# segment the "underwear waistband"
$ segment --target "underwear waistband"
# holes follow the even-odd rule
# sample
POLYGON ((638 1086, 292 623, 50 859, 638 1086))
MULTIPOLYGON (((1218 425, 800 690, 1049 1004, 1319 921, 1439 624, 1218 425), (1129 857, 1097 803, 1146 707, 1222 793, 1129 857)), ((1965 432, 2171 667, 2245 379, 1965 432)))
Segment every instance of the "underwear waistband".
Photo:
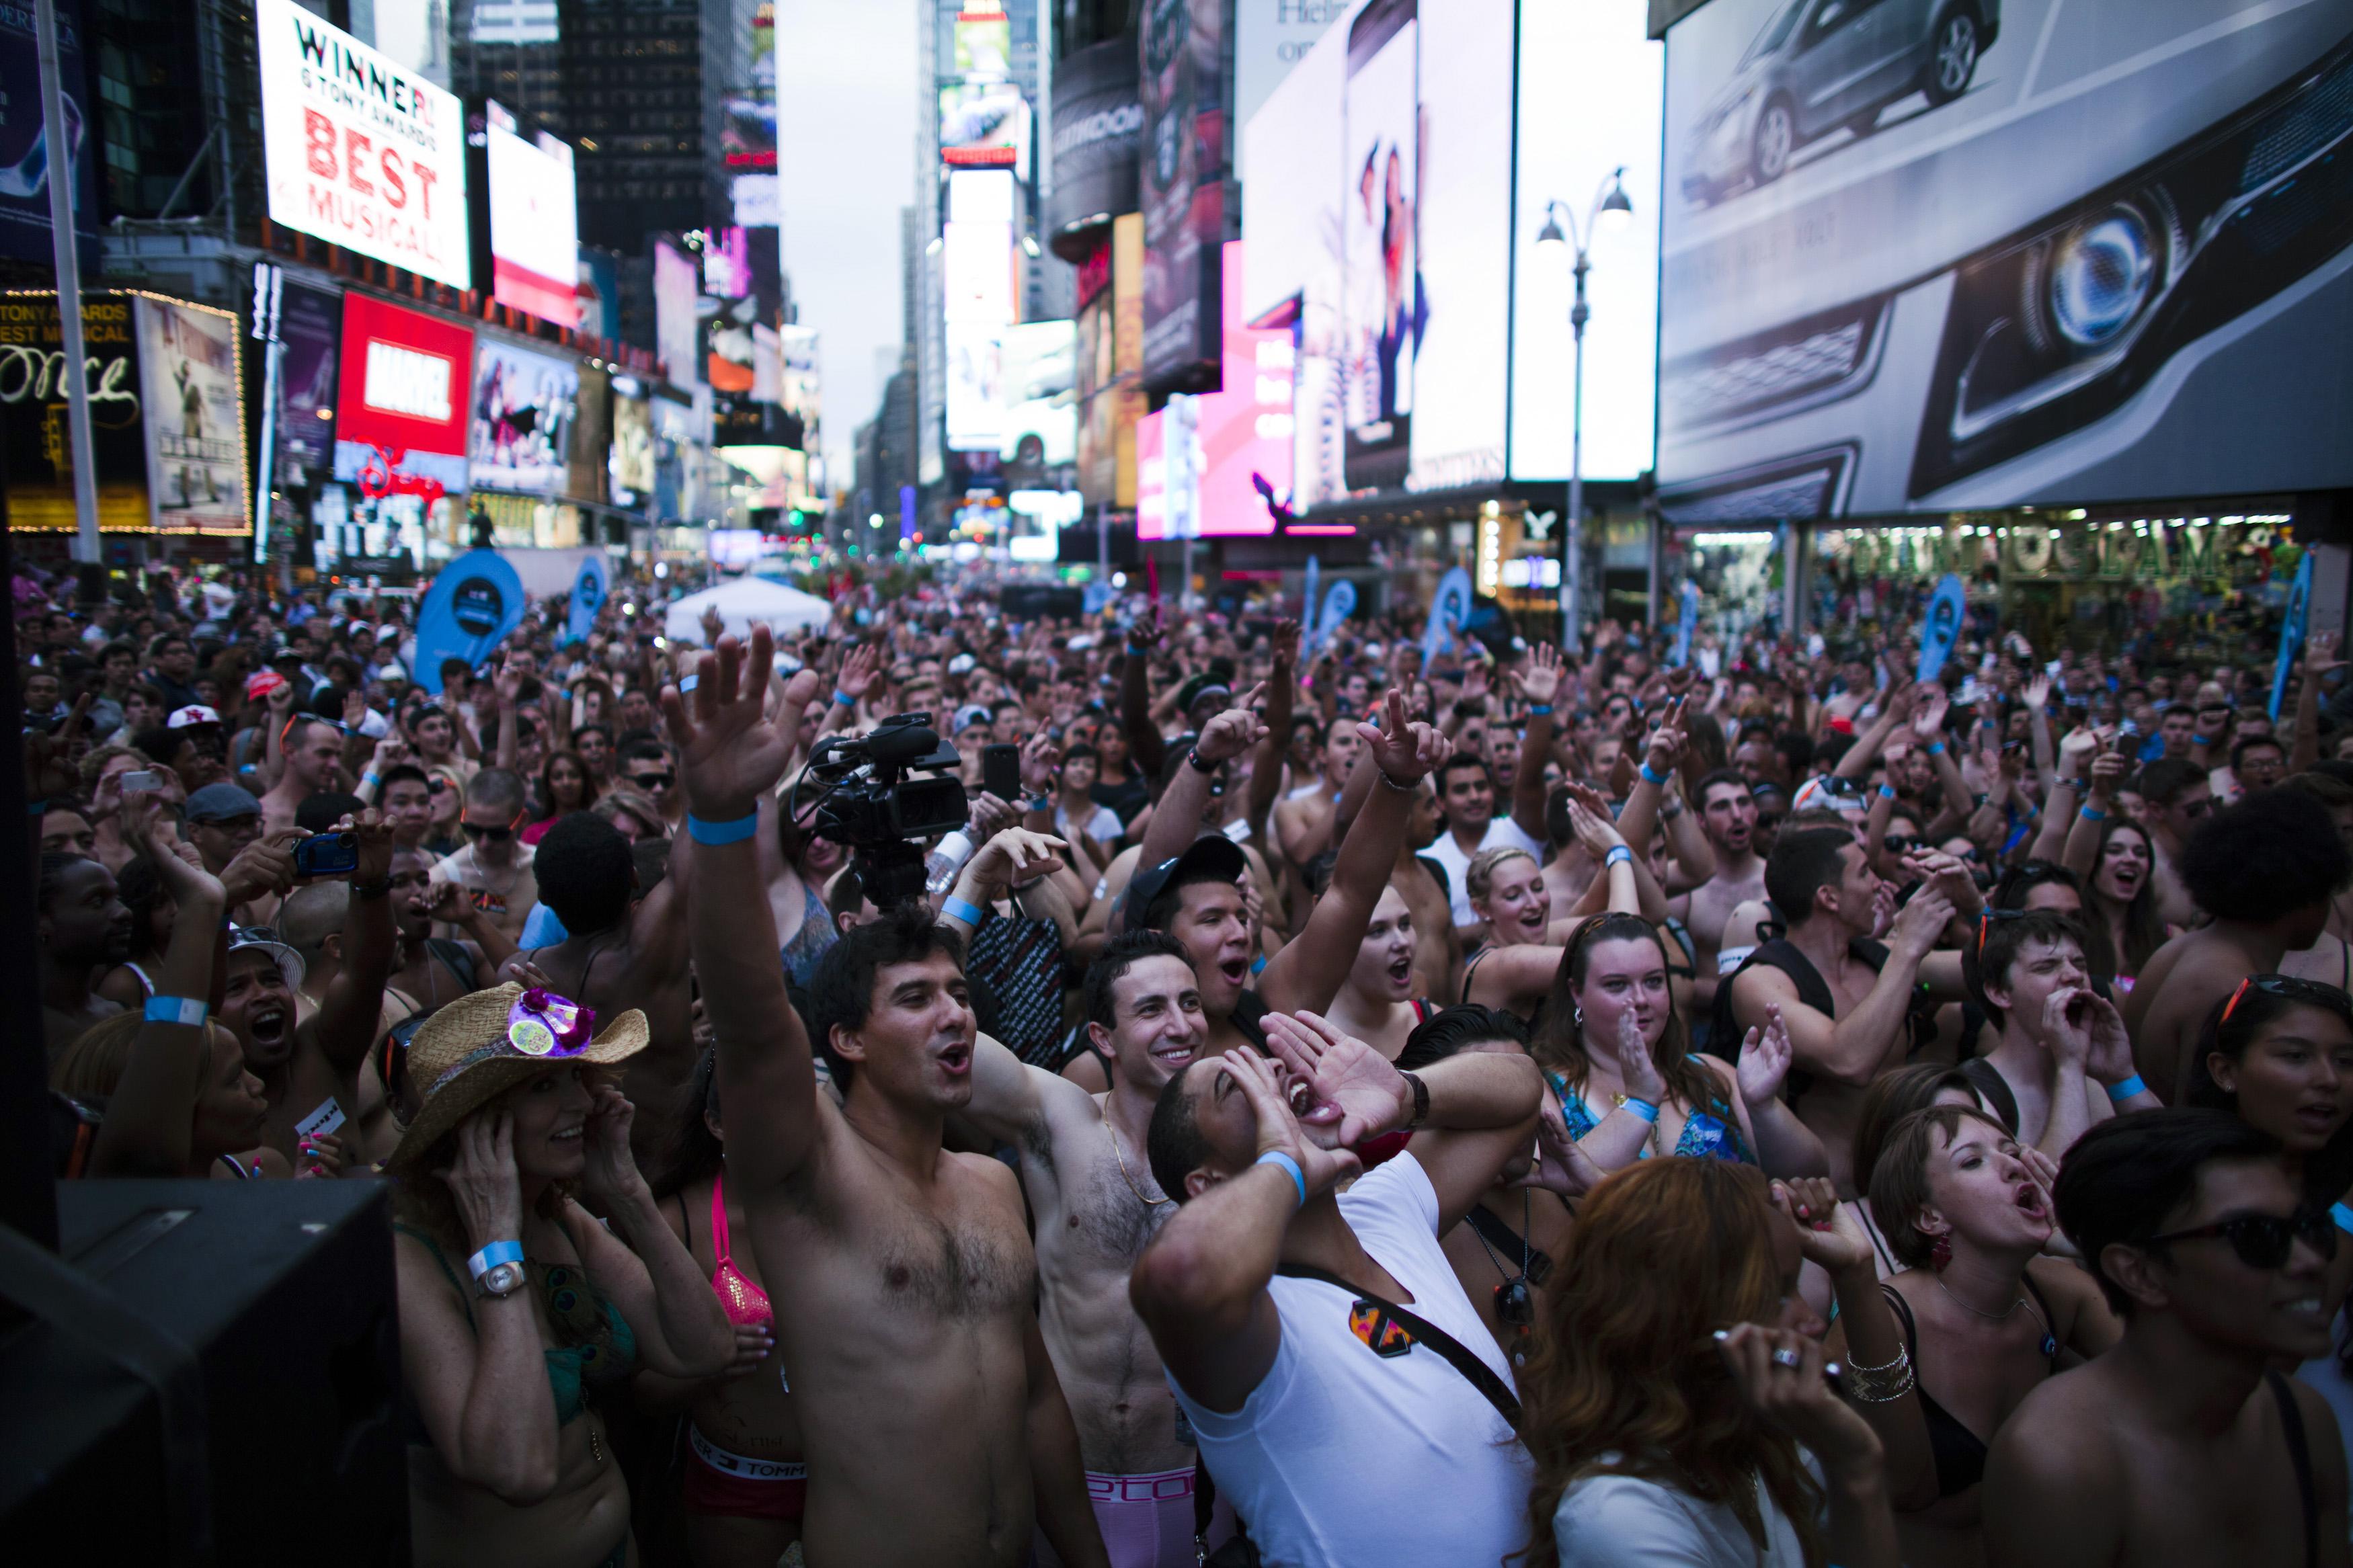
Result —
POLYGON ((1147 1474, 1114 1475, 1088 1472, 1086 1477, 1091 1500, 1143 1503, 1155 1502, 1192 1498, 1195 1489, 1195 1470, 1189 1467, 1179 1469, 1147 1474))
POLYGON ((779 1482, 807 1479, 807 1463, 766 1460, 739 1455, 713 1444, 695 1426, 688 1425, 688 1439, 696 1457, 711 1468, 741 1479, 764 1482, 779 1482))

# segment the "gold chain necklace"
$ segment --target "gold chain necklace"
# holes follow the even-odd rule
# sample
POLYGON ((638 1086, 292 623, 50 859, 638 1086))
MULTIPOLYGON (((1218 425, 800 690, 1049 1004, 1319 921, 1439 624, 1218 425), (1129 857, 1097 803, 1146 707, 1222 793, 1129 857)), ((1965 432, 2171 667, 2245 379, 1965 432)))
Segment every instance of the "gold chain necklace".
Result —
POLYGON ((1168 1196, 1152 1197, 1143 1193, 1135 1184, 1125 1165, 1121 1142, 1107 1111, 1102 1123, 1111 1142, 1120 1174, 1133 1195, 1149 1207, 1174 1203, 1174 1199, 1168 1196))

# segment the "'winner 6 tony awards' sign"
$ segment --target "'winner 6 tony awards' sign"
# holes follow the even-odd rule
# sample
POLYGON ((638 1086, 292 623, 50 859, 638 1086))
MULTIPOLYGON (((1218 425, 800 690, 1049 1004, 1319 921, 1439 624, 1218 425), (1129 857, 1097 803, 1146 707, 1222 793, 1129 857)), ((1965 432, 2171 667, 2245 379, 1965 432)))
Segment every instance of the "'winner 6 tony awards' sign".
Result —
POLYGON ((258 57, 262 90, 264 150, 270 220, 461 289, 471 286, 461 100, 289 0, 257 0, 258 57))

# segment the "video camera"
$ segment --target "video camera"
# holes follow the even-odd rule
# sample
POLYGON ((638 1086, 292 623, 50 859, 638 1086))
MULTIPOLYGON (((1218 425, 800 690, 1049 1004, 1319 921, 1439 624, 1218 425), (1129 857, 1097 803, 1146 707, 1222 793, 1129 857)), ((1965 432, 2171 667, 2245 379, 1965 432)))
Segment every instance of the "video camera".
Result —
POLYGON ((894 714, 864 737, 829 735, 818 740, 788 807, 794 821, 800 821, 799 790, 812 782, 824 789, 814 804, 816 833, 852 848, 856 868, 872 902, 881 910, 923 896, 925 879, 923 838, 962 826, 969 815, 965 791, 956 776, 905 778, 907 772, 942 773, 960 766, 959 753, 937 736, 927 712, 894 714))

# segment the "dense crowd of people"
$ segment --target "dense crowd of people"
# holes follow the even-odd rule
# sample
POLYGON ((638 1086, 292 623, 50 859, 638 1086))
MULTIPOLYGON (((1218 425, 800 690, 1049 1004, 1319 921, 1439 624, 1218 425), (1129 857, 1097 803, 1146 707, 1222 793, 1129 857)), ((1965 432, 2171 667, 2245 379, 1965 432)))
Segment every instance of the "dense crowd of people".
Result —
POLYGON ((1208 610, 1133 601, 1084 621, 1018 620, 978 585, 845 589, 821 632, 660 637, 667 585, 624 578, 583 637, 543 605, 482 661, 420 670, 402 601, 155 571, 94 603, 23 566, 13 583, 37 888, 40 990, 63 1175, 383 1181, 390 1188, 417 1561, 439 1564, 1061 1564, 2010 1566, 2347 1563, 2353 1247, 2353 696, 2330 633, 2311 637, 2274 722, 2268 650, 2143 644, 2127 656, 2037 648, 1974 623, 1932 679, 1910 640, 1698 643, 1601 623, 1577 653, 1511 637, 1424 644, 1419 607, 1307 639, 1280 603, 1208 610), (855 744, 897 714, 925 714, 965 793, 959 821, 894 858, 839 807, 855 744))

